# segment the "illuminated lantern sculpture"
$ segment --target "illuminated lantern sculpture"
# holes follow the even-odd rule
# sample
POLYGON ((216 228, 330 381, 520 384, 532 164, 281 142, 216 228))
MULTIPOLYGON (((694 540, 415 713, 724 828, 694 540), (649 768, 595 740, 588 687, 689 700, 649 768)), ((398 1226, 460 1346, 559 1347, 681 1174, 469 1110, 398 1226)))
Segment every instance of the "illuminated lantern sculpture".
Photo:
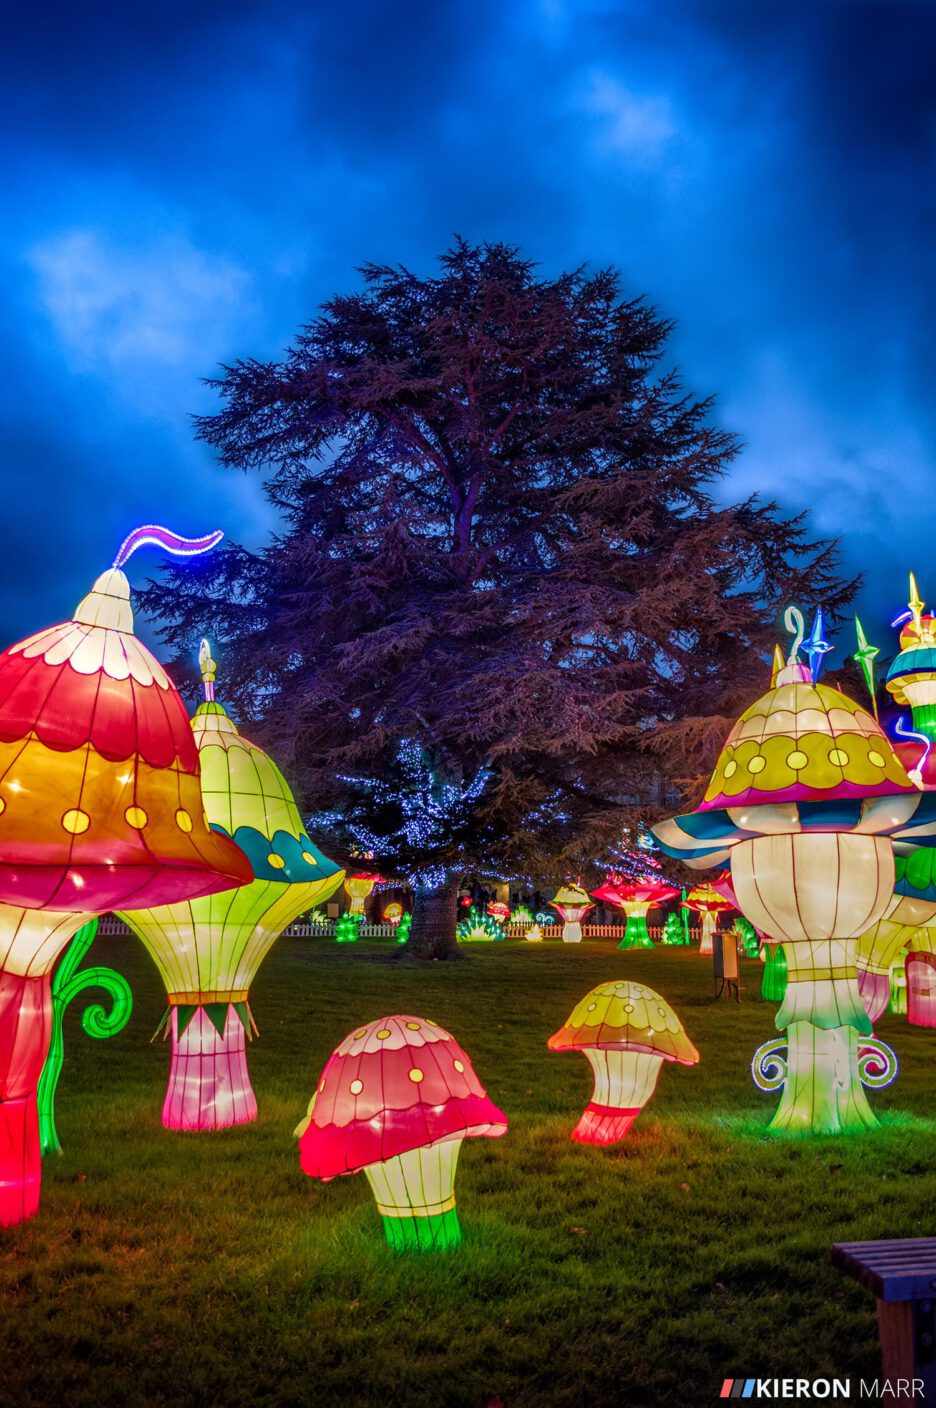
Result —
POLYGON ((507 1118, 488 1098, 463 1050, 450 1034, 432 1021, 399 1014, 368 1023, 345 1038, 328 1060, 303 1122, 297 1130, 303 1172, 324 1181, 363 1170, 370 1183, 390 1246, 398 1250, 441 1250, 457 1245, 461 1239, 454 1194, 455 1169, 463 1139, 475 1136, 501 1137, 507 1130, 507 1118))
POLYGON ((383 912, 383 921, 396 927, 402 919, 404 913, 402 903, 393 901, 387 904, 383 912))
POLYGON ((542 931, 540 925, 534 922, 524 935, 527 942, 543 942, 542 931))
POLYGON ((472 905, 467 915, 456 924, 456 938, 458 942, 481 942, 502 941, 505 937, 504 927, 491 915, 483 913, 472 905))
MULTIPOLYGON (((799 612, 788 611, 787 620, 798 632, 787 663, 776 672, 773 687, 743 714, 729 734, 699 810, 653 827, 664 850, 698 869, 731 862, 731 882, 742 912, 770 942, 782 942, 788 969, 787 988, 775 1024, 786 1035, 787 1057, 783 1072, 770 1086, 784 1091, 771 1127, 782 1132, 835 1132, 861 1129, 876 1124, 861 1083, 880 1084, 868 1063, 883 1059, 879 1045, 864 1039, 872 1030, 859 993, 856 969, 858 937, 887 913, 895 883, 894 844, 915 845, 933 835, 934 800, 914 787, 877 722, 849 697, 817 681, 818 668, 811 649, 809 668, 797 659, 804 633, 799 612)), ((775 1073, 779 1058, 770 1053, 775 1073)))
POLYGON ((787 965, 782 945, 771 943, 764 943, 761 948, 761 957, 764 964, 764 970, 761 988, 761 994, 764 999, 769 1001, 782 1002, 785 994, 787 981, 787 965))
POLYGON ((616 982, 602 983, 580 1001, 565 1024, 546 1043, 551 1051, 581 1050, 594 1070, 594 1094, 571 1136, 574 1141, 603 1145, 621 1141, 654 1092, 663 1061, 674 1061, 689 1065, 697 1063, 700 1057, 670 1005, 653 990, 638 982, 616 982))
POLYGON ((41 1178, 36 1092, 52 1032, 51 969, 71 938, 93 916, 130 902, 184 901, 239 885, 250 878, 249 862, 235 844, 209 830, 203 816, 198 759, 181 698, 158 662, 134 634, 128 581, 121 568, 135 547, 152 542, 185 555, 213 546, 221 534, 197 541, 181 539, 162 528, 139 529, 124 542, 114 567, 100 575, 69 621, 40 632, 0 654, 0 1225, 10 1225, 36 1214, 41 1178))
POLYGON ((383 877, 376 873, 370 873, 359 871, 351 874, 345 879, 344 887, 351 900, 349 912, 353 915, 365 915, 365 902, 377 883, 383 883, 383 877))
POLYGON ((534 923, 534 915, 526 905, 521 904, 511 913, 511 922, 516 925, 530 925, 534 923))
POLYGON ((717 915, 736 907, 708 882, 694 887, 687 894, 683 902, 686 907, 699 913, 701 917, 701 937, 699 951, 700 955, 712 955, 714 948, 714 936, 717 925, 717 915))
POLYGON ((250 860, 250 882, 234 893, 193 900, 188 903, 122 909, 121 917, 141 940, 160 971, 170 1004, 165 1022, 172 1044, 169 1082, 162 1113, 164 1127, 183 1130, 207 1130, 255 1120, 257 1109, 247 1067, 246 1040, 253 1023, 247 1001, 253 977, 276 938, 296 916, 330 895, 340 885, 344 873, 316 848, 307 835, 289 788, 279 769, 263 750, 243 737, 214 695, 215 664, 205 641, 199 653, 206 697, 185 729, 201 763, 203 809, 214 835, 231 838, 250 860))
POLYGON ((508 905, 499 901, 490 901, 486 907, 486 913, 502 926, 505 926, 511 922, 511 912, 508 905))
POLYGON ((579 884, 561 887, 550 902, 555 907, 563 921, 562 940, 567 943, 580 942, 582 938, 581 920, 593 906, 588 894, 579 884))
POLYGON ((689 943, 686 924, 679 914, 674 911, 668 915, 664 924, 661 943, 666 946, 683 946, 689 943))
POLYGON ((654 947, 647 928, 646 917, 650 908, 661 905, 679 896, 681 890, 652 875, 630 881, 612 872, 598 889, 590 893, 594 899, 622 908, 626 915, 625 934, 618 948, 623 949, 654 947))

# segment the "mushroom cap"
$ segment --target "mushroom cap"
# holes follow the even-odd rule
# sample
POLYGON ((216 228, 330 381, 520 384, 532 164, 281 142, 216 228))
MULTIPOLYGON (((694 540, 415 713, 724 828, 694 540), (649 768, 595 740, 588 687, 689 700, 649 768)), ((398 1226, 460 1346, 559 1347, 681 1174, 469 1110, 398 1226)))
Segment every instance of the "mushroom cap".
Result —
POLYGON ((869 713, 837 689, 823 684, 814 684, 795 666, 787 666, 777 679, 782 680, 747 709, 731 729, 709 783, 699 811, 758 805, 897 795, 915 790, 885 733, 869 713))
POLYGON ((627 880, 622 877, 609 875, 599 888, 591 892, 592 897, 619 906, 632 902, 655 904, 662 904, 680 895, 681 891, 658 877, 652 876, 645 876, 636 880, 627 880))
POLYGON ((298 904, 300 909, 322 897, 325 881, 332 881, 328 894, 340 885, 343 873, 309 839, 288 784, 279 768, 264 750, 241 735, 221 704, 213 701, 200 704, 191 723, 201 765, 204 809, 213 830, 231 838, 248 856, 256 879, 274 880, 286 884, 314 884, 314 892, 298 904))
POLYGON ((309 1121, 299 1141, 302 1168, 308 1175, 326 1180, 361 1169, 442 1140, 474 1136, 500 1137, 507 1131, 507 1118, 486 1096, 469 1059, 452 1035, 429 1019, 398 1014, 371 1022, 348 1034, 327 1061, 310 1108, 309 1121))
POLYGON ((886 679, 886 687, 898 704, 905 704, 909 702, 904 690, 906 684, 936 678, 936 618, 928 614, 923 614, 918 621, 912 617, 903 624, 900 635, 900 651, 889 666, 886 679))
POLYGON ((181 901, 242 885, 253 877, 248 859, 231 840, 210 830, 204 814, 197 751, 182 700, 162 667, 134 634, 127 578, 112 568, 99 577, 71 620, 38 633, 0 653, 0 901, 25 908, 89 913, 181 901))
POLYGON ((591 898, 581 885, 562 886, 556 893, 550 903, 557 907, 576 907, 593 908, 591 898))
POLYGON ((631 1050, 657 1055, 667 1060, 689 1065, 697 1063, 700 1055, 688 1038, 676 1013, 660 995, 646 985, 631 981, 615 981, 598 985, 579 1002, 561 1029, 548 1039, 548 1048, 554 1050, 574 1050, 586 1048, 631 1050))
POLYGON ((702 913, 718 913, 737 908, 737 904, 727 898, 710 883, 703 883, 689 890, 683 903, 688 907, 702 913))

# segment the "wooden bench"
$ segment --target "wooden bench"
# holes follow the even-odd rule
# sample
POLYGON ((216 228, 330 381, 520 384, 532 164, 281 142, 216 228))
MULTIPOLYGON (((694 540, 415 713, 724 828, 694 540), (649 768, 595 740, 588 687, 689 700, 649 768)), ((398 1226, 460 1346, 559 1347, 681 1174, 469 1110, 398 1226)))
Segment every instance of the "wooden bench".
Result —
POLYGON ((835 1266, 873 1292, 877 1299, 877 1313, 884 1377, 892 1382, 898 1378, 921 1383, 923 1392, 918 1401, 936 1403, 936 1237, 833 1244, 832 1259, 835 1266))

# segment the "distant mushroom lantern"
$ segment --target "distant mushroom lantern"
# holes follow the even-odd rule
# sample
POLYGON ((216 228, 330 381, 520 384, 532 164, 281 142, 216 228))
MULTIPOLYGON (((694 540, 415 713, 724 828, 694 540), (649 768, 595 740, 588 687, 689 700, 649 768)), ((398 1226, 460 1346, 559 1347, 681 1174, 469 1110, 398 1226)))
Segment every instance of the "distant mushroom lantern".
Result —
POLYGON ((198 758, 182 700, 166 673, 134 632, 128 580, 122 569, 132 550, 148 542, 185 556, 209 549, 221 533, 199 540, 183 539, 165 529, 147 526, 128 536, 111 569, 101 574, 70 620, 42 631, 0 653, 0 1225, 12 1225, 38 1211, 41 1173, 36 1093, 51 1034, 51 970, 68 941, 91 917, 129 903, 185 901, 241 885, 251 878, 250 862, 232 841, 209 830, 203 814, 198 758))
POLYGON ((567 943, 580 942, 582 938, 581 920, 588 911, 594 907, 588 894, 579 884, 561 887, 550 902, 563 919, 562 940, 567 943))
POLYGON ((327 1062, 303 1123, 297 1128, 301 1165, 305 1174, 324 1181, 363 1170, 371 1186, 390 1246, 397 1250, 443 1250, 457 1245, 461 1239, 454 1194, 455 1170, 463 1139, 477 1136, 500 1137, 507 1131, 507 1117, 489 1100, 467 1056, 453 1036, 431 1020, 401 1014, 370 1022, 345 1038, 327 1062))
POLYGON ((592 898, 622 908, 626 916, 625 933, 619 949, 654 948, 647 926, 646 918, 650 908, 664 904, 680 895, 680 890, 656 876, 650 875, 633 880, 629 880, 612 872, 598 889, 592 892, 592 898))
POLYGON ((383 883, 383 877, 375 872, 357 871, 348 876, 344 883, 344 887, 350 898, 349 913, 356 915, 365 915, 365 902, 377 883, 383 883))
POLYGON ((248 1067, 247 1041, 255 1029, 248 1002, 251 983, 273 943, 298 914, 327 899, 338 887, 345 873, 321 852, 308 837, 288 784, 274 761, 258 746, 242 735, 215 695, 216 665, 207 642, 202 640, 199 658, 205 696, 187 727, 202 768, 201 810, 215 835, 231 838, 250 860, 250 882, 234 893, 166 905, 121 907, 120 916, 144 944, 163 978, 169 1003, 163 1029, 171 1039, 170 1073, 162 1113, 163 1126, 173 1130, 202 1131, 252 1122, 258 1115, 248 1067))
POLYGON ((578 1004, 562 1028, 548 1040, 548 1048, 555 1051, 580 1050, 586 1056, 594 1071, 594 1094, 570 1137, 575 1141, 604 1145, 622 1141, 654 1092, 663 1061, 672 1061, 691 1066, 699 1061, 699 1053, 687 1037, 679 1018, 667 1002, 652 989, 638 982, 618 981, 598 985, 578 1004))
POLYGON ((701 920, 701 937, 699 951, 700 955, 712 955, 714 950, 714 936, 717 926, 717 917, 720 913, 736 909, 735 905, 716 889, 713 884, 706 883, 694 887, 689 890, 683 903, 686 907, 699 913, 701 920))

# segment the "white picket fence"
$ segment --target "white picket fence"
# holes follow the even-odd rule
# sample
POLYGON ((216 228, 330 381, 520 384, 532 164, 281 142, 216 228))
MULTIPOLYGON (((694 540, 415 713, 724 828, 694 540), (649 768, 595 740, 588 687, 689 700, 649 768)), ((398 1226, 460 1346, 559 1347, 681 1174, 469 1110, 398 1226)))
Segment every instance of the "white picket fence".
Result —
MULTIPOLYGON (((311 924, 306 921, 297 921, 283 931, 287 937, 334 939, 335 923, 311 924)), ((625 925, 595 925, 583 924, 582 929, 583 939, 621 941, 625 934, 625 925)), ((389 924, 365 924, 360 925, 358 937, 364 939, 395 939, 398 933, 396 926, 389 924)), ((130 933, 126 925, 114 915, 108 914, 100 919, 99 932, 102 936, 122 936, 130 933)), ((525 924, 507 924, 504 935, 511 939, 525 939, 530 927, 525 924)), ((544 940, 561 941, 562 925, 541 925, 541 932, 544 940)), ((648 932, 653 942, 659 942, 663 932, 661 926, 649 926, 648 932)), ((700 930, 694 927, 689 929, 692 942, 699 942, 700 930)))

